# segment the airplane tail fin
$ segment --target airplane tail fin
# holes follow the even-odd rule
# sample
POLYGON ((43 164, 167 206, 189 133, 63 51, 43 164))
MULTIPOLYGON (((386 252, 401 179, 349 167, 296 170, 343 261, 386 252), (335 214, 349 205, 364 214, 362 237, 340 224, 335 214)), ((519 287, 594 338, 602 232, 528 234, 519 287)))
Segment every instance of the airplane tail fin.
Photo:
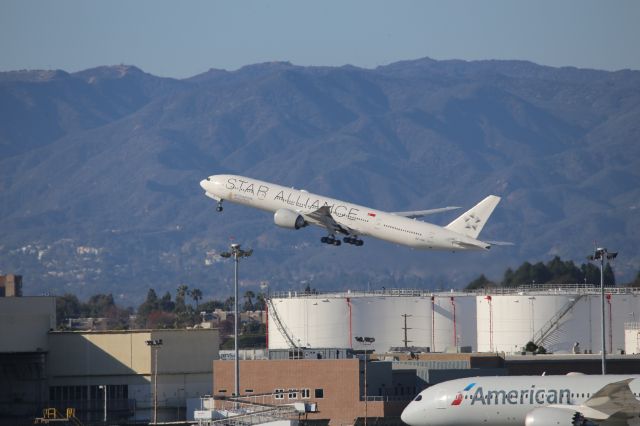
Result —
POLYGON ((490 216, 501 199, 500 197, 493 195, 489 195, 473 207, 450 223, 445 228, 472 238, 476 239, 480 233, 490 216))

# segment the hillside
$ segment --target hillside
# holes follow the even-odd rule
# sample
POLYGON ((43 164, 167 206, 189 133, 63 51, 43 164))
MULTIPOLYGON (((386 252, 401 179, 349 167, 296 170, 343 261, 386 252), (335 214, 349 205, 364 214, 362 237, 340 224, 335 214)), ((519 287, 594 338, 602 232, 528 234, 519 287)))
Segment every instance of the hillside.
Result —
MULTIPOLYGON (((522 61, 438 61, 427 59, 401 62, 371 70, 352 67, 300 67, 285 63, 257 64, 233 72, 214 70, 183 80, 159 78, 130 66, 102 67, 69 74, 63 71, 17 71, 0 74, 0 236, 0 271, 24 274, 27 294, 76 292, 80 295, 108 292, 139 303, 151 285, 159 291, 175 289, 179 283, 201 288, 206 297, 228 295, 232 268, 214 255, 233 239, 256 250, 240 271, 247 287, 268 280, 271 290, 304 288, 307 283, 318 289, 358 288, 380 286, 460 287, 481 273, 491 276, 526 260, 547 261, 554 255, 582 262, 597 241, 621 252, 615 267, 619 282, 633 277, 639 268, 640 203, 640 71, 615 72, 545 67, 522 61), (208 174, 231 172, 305 189, 381 209, 410 210, 454 205, 471 206, 490 192, 504 197, 482 235, 485 239, 514 241, 517 245, 481 253, 420 253, 369 239, 363 247, 330 247, 319 243, 323 230, 288 231, 274 227, 270 215, 229 204, 220 216, 197 183, 208 174)), ((428 218, 439 225, 449 223, 456 211, 428 218)))

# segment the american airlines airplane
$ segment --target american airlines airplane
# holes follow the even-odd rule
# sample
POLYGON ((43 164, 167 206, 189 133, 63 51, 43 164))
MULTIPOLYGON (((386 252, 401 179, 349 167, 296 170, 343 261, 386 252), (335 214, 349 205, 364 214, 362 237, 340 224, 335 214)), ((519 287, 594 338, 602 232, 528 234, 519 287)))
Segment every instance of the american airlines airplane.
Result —
POLYGON ((503 245, 511 243, 489 242, 480 241, 477 238, 500 199, 494 195, 490 195, 446 226, 442 227, 414 219, 430 214, 452 210, 460 207, 447 207, 428 210, 400 212, 385 212, 346 202, 246 177, 234 175, 212 175, 200 182, 201 187, 205 190, 205 195, 217 201, 217 211, 221 213, 223 200, 251 207, 273 212, 275 224, 288 229, 300 229, 310 224, 326 228, 328 235, 320 239, 323 243, 339 246, 341 242, 337 235, 344 235, 343 242, 357 246, 363 246, 362 236, 368 236, 418 249, 459 251, 466 250, 487 250, 493 245, 503 245))
POLYGON ((411 426, 521 425, 531 426, 546 425, 640 425, 640 375, 585 375, 578 373, 571 373, 565 376, 525 376, 479 377, 453 380, 435 385, 419 393, 416 397, 404 410, 401 416, 402 421, 411 426))

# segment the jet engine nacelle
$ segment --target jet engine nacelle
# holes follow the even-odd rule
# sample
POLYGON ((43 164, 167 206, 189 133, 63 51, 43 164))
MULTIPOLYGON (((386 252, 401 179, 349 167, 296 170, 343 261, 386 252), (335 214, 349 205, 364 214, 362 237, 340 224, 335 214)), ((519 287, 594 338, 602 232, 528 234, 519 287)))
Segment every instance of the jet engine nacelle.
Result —
POLYGON ((585 419, 582 414, 574 410, 568 409, 549 407, 539 407, 527 413, 525 420, 525 426, 584 426, 593 424, 585 419))
POLYGON ((302 216, 295 212, 291 210, 285 209, 280 209, 275 212, 274 216, 274 220, 275 224, 281 227, 291 229, 299 229, 306 226, 307 223, 302 216))

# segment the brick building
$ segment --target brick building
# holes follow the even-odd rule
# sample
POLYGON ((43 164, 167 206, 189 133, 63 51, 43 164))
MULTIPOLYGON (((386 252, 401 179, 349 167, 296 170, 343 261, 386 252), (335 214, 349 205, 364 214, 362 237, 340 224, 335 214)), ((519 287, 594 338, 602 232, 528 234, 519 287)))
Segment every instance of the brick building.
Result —
MULTIPOLYGON (((280 359, 240 361, 240 393, 244 395, 251 394, 274 393, 269 402, 275 404, 289 404, 295 402, 316 403, 317 412, 307 414, 307 422, 318 424, 340 425, 362 423, 366 412, 368 420, 377 424, 402 424, 399 417, 403 409, 416 393, 416 370, 393 370, 391 362, 368 362, 367 367, 367 402, 364 396, 364 361, 356 358, 344 359, 300 359, 290 360, 280 359)), ((232 396, 234 388, 234 361, 216 360, 213 364, 213 391, 216 396, 232 396)))

